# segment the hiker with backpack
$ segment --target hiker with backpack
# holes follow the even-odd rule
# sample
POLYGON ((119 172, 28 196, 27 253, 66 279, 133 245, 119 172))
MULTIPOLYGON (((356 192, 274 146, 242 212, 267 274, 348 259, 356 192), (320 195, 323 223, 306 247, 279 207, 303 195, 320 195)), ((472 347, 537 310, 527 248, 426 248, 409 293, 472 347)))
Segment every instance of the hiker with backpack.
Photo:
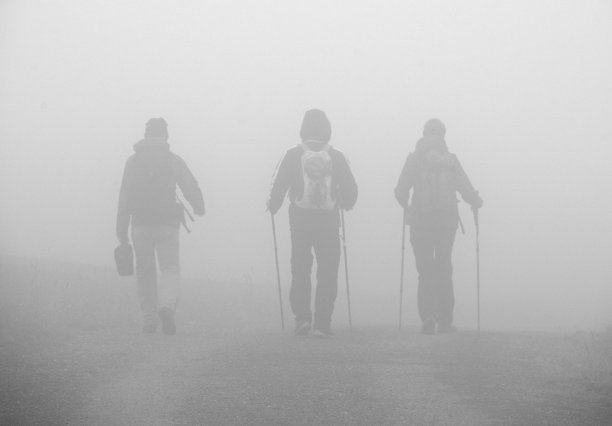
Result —
POLYGON ((423 136, 418 141, 414 152, 408 155, 395 190, 395 198, 404 209, 405 225, 410 225, 410 241, 414 253, 418 275, 418 290, 417 299, 419 315, 422 322, 421 332, 425 334, 434 334, 436 330, 441 333, 454 333, 456 329, 453 324, 454 295, 452 277, 452 250, 456 232, 459 222, 457 191, 476 213, 482 206, 482 201, 463 169, 456 155, 449 152, 445 139, 446 128, 442 121, 434 118, 427 121, 424 127, 423 136))
POLYGON ((295 319, 295 336, 307 336, 312 329, 316 337, 332 337, 331 320, 337 293, 340 256, 340 209, 350 211, 357 201, 358 188, 347 161, 342 153, 330 145, 331 125, 325 113, 317 108, 305 112, 300 131, 301 142, 286 152, 275 173, 268 203, 268 209, 273 216, 280 208, 287 193, 290 201, 289 216, 291 239, 291 266, 292 278, 290 292, 290 303, 295 319), (317 282, 314 306, 314 317, 311 307, 311 273, 313 262, 313 248, 317 264, 317 282))
POLYGON ((116 227, 117 236, 121 244, 129 244, 128 231, 130 223, 136 261, 136 271, 140 304, 143 317, 143 333, 155 333, 160 317, 163 333, 171 335, 176 333, 175 316, 180 281, 179 252, 179 228, 181 223, 185 224, 184 214, 188 212, 177 196, 177 185, 197 216, 203 216, 205 212, 203 196, 198 183, 182 158, 172 152, 168 143, 167 122, 162 118, 152 118, 146 124, 144 139, 134 145, 134 154, 127 160, 124 170, 119 197, 116 227), (161 274, 158 280, 157 272, 156 256, 161 274))

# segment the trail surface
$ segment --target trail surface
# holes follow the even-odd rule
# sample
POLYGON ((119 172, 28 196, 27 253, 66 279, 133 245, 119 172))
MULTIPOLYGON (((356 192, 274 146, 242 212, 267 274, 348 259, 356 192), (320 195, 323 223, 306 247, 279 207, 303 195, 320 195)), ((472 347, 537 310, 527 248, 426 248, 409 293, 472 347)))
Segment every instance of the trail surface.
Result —
POLYGON ((341 329, 335 339, 299 338, 267 328, 205 330, 199 323, 179 324, 179 334, 172 337, 139 334, 136 329, 67 327, 47 329, 4 327, 0 336, 0 424, 23 425, 38 424, 107 425, 606 425, 612 420, 611 381, 589 376, 589 366, 577 364, 575 337, 550 334, 527 334, 462 332, 455 335, 423 336, 410 329, 398 333, 389 328, 357 328, 352 335, 341 329))

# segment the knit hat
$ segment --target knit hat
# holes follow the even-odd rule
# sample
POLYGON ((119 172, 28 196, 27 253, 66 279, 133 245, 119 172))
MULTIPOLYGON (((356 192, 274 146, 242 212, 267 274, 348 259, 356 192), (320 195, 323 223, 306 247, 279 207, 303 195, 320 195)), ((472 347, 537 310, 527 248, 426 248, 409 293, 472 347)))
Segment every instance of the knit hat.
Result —
POLYGON ((323 111, 316 109, 307 110, 304 116, 300 131, 300 136, 302 140, 313 139, 328 143, 331 137, 331 125, 326 115, 323 111))
POLYGON ((443 137, 445 136, 446 129, 444 123, 440 120, 436 118, 432 118, 426 122, 423 131, 423 136, 437 135, 443 137))
POLYGON ((164 119, 160 117, 161 118, 151 118, 146 124, 145 132, 144 137, 159 137, 168 138, 167 123, 164 119))

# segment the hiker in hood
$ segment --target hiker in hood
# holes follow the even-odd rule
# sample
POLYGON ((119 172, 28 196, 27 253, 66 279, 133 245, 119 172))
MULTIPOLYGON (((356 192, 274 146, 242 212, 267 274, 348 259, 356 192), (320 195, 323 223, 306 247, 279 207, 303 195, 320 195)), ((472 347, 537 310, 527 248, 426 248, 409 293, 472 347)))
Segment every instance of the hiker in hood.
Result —
POLYGON ((117 237, 122 244, 129 244, 128 231, 131 223, 131 233, 135 255, 138 292, 143 318, 143 331, 148 334, 157 331, 158 319, 161 319, 162 331, 166 334, 175 334, 176 330, 174 315, 178 299, 179 285, 179 228, 181 223, 185 224, 185 206, 178 201, 176 190, 177 185, 191 206, 195 214, 201 216, 205 214, 203 195, 196 180, 183 159, 171 151, 168 142, 167 122, 162 118, 152 118, 146 124, 144 138, 134 145, 134 154, 128 158, 124 170, 119 197, 116 228, 117 237), (160 276, 157 275, 157 263, 160 271, 160 276))
POLYGON ((340 209, 351 210, 356 203, 358 192, 357 185, 346 159, 342 153, 330 145, 331 125, 325 113, 317 109, 306 111, 300 130, 301 142, 287 151, 276 170, 268 202, 268 209, 274 215, 280 208, 287 193, 289 200, 289 216, 291 239, 291 267, 292 277, 290 293, 290 303, 295 319, 295 336, 308 335, 312 329, 317 337, 332 337, 331 320, 337 293, 338 271, 340 259, 340 241, 339 237, 340 209), (313 264, 313 250, 317 265, 317 283, 314 301, 314 316, 311 307, 311 272, 313 264))
POLYGON ((410 225, 410 242, 413 249, 418 275, 418 309, 422 324, 421 332, 432 335, 436 331, 443 333, 451 333, 456 331, 453 322, 454 297, 452 277, 452 250, 455 236, 459 221, 457 191, 474 211, 482 206, 482 201, 463 169, 456 155, 449 152, 445 139, 446 128, 440 120, 434 118, 426 122, 422 136, 417 143, 414 152, 408 155, 395 190, 395 198, 405 210, 406 225, 410 225))

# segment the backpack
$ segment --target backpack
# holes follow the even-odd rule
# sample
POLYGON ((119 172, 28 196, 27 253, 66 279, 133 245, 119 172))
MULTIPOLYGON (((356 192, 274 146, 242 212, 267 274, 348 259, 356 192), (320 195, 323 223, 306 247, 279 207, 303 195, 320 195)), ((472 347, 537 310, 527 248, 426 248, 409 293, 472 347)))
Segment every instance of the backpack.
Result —
POLYGON ((424 210, 435 210, 456 204, 456 200, 454 178, 454 173, 455 163, 454 156, 446 152, 439 152, 434 150, 423 154, 418 165, 418 173, 419 177, 415 186, 415 190, 413 201, 417 208, 424 210))
POLYGON ((134 164, 134 176, 129 193, 131 212, 146 222, 152 225, 162 224, 170 218, 176 220, 177 216, 176 192, 176 179, 173 167, 173 158, 171 153, 136 153, 134 164))
POLYGON ((332 176, 333 170, 332 163, 332 159, 329 152, 330 146, 326 145, 321 151, 313 151, 306 145, 302 143, 300 146, 303 150, 301 157, 301 167, 303 179, 303 190, 301 198, 296 201, 296 205, 301 208, 315 210, 332 210, 336 207, 336 202, 332 197, 332 176))

